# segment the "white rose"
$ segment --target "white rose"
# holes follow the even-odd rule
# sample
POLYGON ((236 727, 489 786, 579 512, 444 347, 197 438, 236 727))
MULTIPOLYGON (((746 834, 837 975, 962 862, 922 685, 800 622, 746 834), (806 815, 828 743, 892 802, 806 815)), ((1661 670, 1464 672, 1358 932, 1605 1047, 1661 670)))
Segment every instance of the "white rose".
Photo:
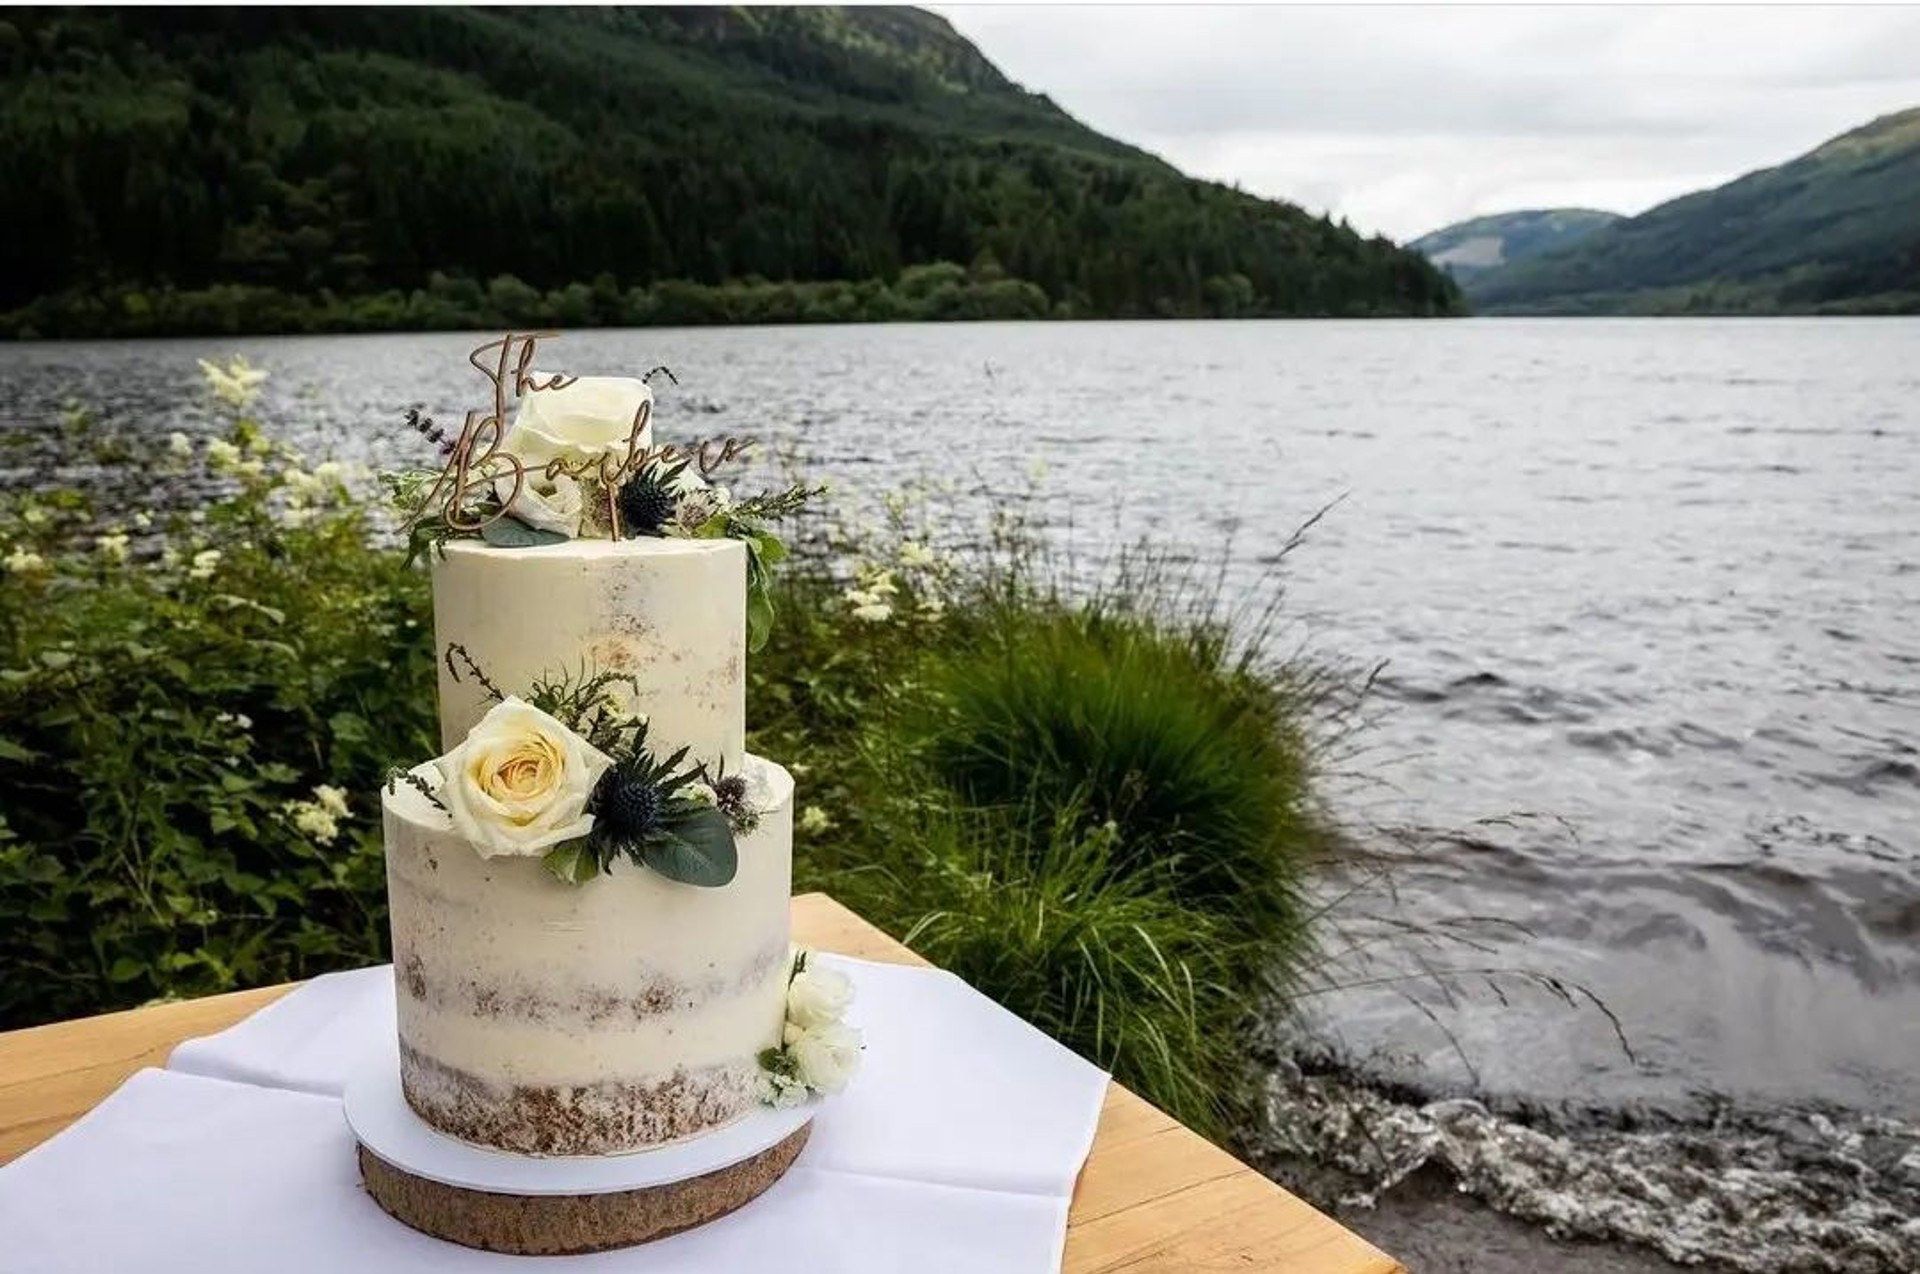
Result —
MULTIPOLYGON (((625 458, 638 411, 652 400, 650 388, 638 379, 614 377, 582 377, 558 389, 533 390, 523 396, 517 415, 503 442, 504 449, 521 459, 530 468, 538 468, 557 458, 573 462, 598 459, 608 455, 625 458)), ((651 423, 635 439, 636 449, 651 446, 651 423)), ((538 384, 552 378, 547 374, 535 372, 532 379, 538 384)))
POLYGON ((494 484, 495 496, 504 502, 511 499, 508 511, 511 516, 533 529, 555 532, 573 538, 578 536, 584 507, 584 499, 578 482, 563 473, 550 480, 537 471, 529 471, 518 495, 514 496, 512 476, 497 479, 494 484))
POLYGON ((455 829, 470 841, 481 857, 538 855, 554 845, 588 835, 595 821, 585 807, 598 781, 613 761, 549 714, 511 696, 493 707, 461 744, 436 762, 442 780, 436 794, 446 807, 455 829))
POLYGON ((836 970, 820 968, 810 962, 808 967, 791 979, 788 991, 787 1020, 805 1030, 817 1030, 840 1022, 853 998, 853 988, 850 980, 836 970))
POLYGON ((861 1053, 861 1037, 858 1031, 843 1025, 835 1024, 809 1030, 790 1023, 786 1028, 784 1040, 794 1064, 796 1077, 810 1088, 821 1092, 836 1093, 842 1090, 858 1066, 861 1053))

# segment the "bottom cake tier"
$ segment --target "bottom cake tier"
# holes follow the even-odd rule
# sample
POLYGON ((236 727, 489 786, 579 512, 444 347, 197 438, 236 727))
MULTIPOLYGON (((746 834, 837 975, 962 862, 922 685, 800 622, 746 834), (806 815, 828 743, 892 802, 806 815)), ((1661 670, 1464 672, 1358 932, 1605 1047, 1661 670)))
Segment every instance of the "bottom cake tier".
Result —
POLYGON ((385 832, 403 1092, 408 1103, 430 1126, 478 1145, 529 1155, 606 1155, 641 1150, 718 1128, 743 1116, 759 1098, 759 1053, 780 1043, 788 982, 793 784, 783 767, 749 756, 743 768, 759 824, 739 837, 736 878, 720 889, 681 884, 627 862, 579 886, 558 881, 533 857, 481 858, 423 794, 402 784, 386 795, 385 832))

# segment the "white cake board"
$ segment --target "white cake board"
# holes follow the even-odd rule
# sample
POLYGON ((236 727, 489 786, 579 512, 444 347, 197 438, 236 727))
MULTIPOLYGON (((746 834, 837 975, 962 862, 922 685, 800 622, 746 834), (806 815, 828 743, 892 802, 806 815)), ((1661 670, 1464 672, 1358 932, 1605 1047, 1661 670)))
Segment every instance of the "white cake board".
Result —
POLYGON ((354 1136, 367 1151, 407 1174, 462 1190, 520 1196, 572 1196, 626 1192, 677 1184, 734 1166, 771 1149, 810 1122, 823 1101, 817 1096, 799 1106, 782 1110, 760 1105, 731 1125, 678 1142, 622 1155, 533 1157, 483 1148, 440 1132, 421 1119, 404 1100, 396 1058, 383 1057, 355 1073, 344 1090, 344 1114, 354 1136))

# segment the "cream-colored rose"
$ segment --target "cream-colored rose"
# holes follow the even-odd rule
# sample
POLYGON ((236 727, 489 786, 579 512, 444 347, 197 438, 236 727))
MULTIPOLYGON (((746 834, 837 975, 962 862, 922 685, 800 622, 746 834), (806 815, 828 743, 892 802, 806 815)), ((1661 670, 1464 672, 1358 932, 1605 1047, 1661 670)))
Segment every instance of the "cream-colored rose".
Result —
POLYGON ((849 979, 836 970, 819 967, 810 961, 806 968, 791 979, 788 990, 787 1020, 805 1030, 814 1030, 840 1023, 853 997, 853 987, 849 979))
POLYGON ((785 1029, 784 1042, 793 1060, 796 1078, 813 1090, 828 1093, 840 1092, 858 1067, 861 1056, 862 1042, 859 1032, 847 1026, 836 1024, 807 1030, 789 1022, 785 1029))
MULTIPOLYGON (((503 442, 504 449, 521 459, 532 470, 557 458, 573 463, 613 456, 617 462, 625 459, 638 412, 652 400, 651 390, 641 379, 614 377, 582 377, 560 388, 528 391, 521 399, 518 413, 503 442)), ((650 422, 633 442, 636 449, 651 446, 650 422)), ((551 380, 550 374, 532 373, 535 384, 551 380)))
POLYGON ((595 821, 585 807, 600 778, 613 761, 551 715, 511 696, 495 706, 476 724, 462 743, 436 762, 442 781, 436 792, 458 832, 470 841, 480 856, 538 856, 556 844, 588 835, 595 821))
POLYGON ((515 519, 534 529, 554 532, 574 538, 579 535, 584 507, 584 499, 578 482, 564 474, 548 479, 538 469, 527 473, 518 495, 514 495, 514 479, 510 476, 497 479, 494 484, 495 498, 511 502, 507 511, 515 519))

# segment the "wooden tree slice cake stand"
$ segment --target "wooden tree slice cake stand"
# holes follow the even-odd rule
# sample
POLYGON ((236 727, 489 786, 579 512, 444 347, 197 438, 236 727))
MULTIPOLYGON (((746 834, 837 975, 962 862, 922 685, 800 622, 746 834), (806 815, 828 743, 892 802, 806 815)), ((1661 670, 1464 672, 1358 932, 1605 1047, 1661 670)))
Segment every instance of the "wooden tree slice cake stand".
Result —
POLYGON ((485 1149, 435 1131, 407 1106, 401 1094, 397 1064, 364 1070, 345 1089, 346 1117, 357 1140, 360 1171, 369 1194, 384 1211, 415 1230, 468 1247, 521 1255, 582 1254, 641 1244, 703 1225, 737 1210, 771 1187, 791 1166, 808 1140, 816 1102, 789 1110, 758 1109, 733 1125, 702 1136, 652 1150, 617 1156, 536 1158, 485 1149))

